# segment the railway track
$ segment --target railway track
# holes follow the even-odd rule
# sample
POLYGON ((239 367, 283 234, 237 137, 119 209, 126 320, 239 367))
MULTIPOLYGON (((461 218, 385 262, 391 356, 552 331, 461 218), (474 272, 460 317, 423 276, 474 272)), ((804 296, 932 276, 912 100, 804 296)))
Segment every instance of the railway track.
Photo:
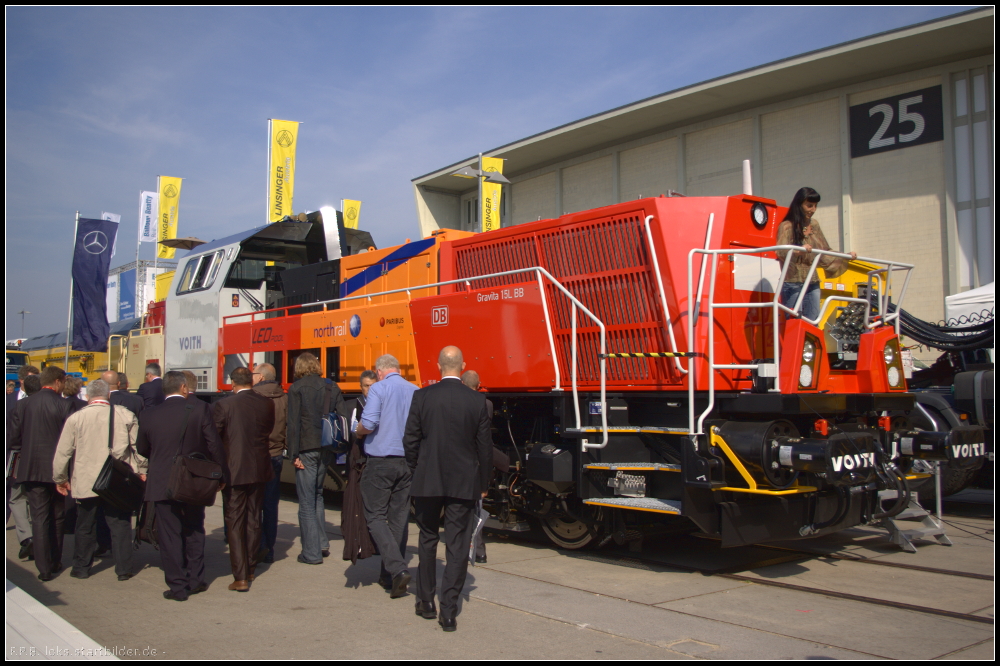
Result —
MULTIPOLYGON (((714 570, 677 564, 630 554, 596 552, 576 555, 595 560, 601 560, 617 564, 641 564, 651 568, 673 569, 744 582, 829 597, 941 616, 985 624, 995 624, 992 618, 879 598, 853 594, 744 575, 732 569, 714 570)), ((972 578, 993 581, 993 576, 895 563, 886 562, 849 556, 832 556, 839 561, 875 564, 928 573, 972 578)), ((768 566, 811 558, 831 558, 830 554, 768 546, 767 549, 787 552, 788 556, 762 562, 758 561, 737 570, 757 569, 768 566)))

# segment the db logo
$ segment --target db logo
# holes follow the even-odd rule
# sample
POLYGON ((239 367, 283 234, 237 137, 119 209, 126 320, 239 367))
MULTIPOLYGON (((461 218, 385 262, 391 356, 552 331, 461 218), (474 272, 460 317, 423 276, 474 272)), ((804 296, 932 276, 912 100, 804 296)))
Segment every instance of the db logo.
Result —
POLYGON ((448 325, 449 313, 448 306, 433 307, 431 312, 432 326, 444 326, 448 325))

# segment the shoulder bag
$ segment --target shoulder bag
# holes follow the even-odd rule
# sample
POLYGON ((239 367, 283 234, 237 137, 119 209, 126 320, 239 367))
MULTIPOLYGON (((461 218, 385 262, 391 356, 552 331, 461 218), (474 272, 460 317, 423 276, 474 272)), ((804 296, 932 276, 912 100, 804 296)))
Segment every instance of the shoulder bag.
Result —
MULTIPOLYGON (((93 485, 92 491, 104 501, 122 512, 131 513, 138 511, 142 505, 144 496, 145 483, 126 461, 117 459, 113 455, 115 406, 109 403, 110 410, 109 418, 108 457, 105 462, 93 485)), ((126 453, 131 452, 131 443, 129 443, 126 453)))
MULTIPOLYGON (((213 506, 223 477, 221 465, 206 458, 203 454, 197 452, 186 455, 180 453, 174 457, 166 492, 166 497, 170 500, 197 506, 213 506)), ((192 409, 191 405, 186 405, 184 418, 182 423, 180 448, 182 452, 188 418, 192 409)))

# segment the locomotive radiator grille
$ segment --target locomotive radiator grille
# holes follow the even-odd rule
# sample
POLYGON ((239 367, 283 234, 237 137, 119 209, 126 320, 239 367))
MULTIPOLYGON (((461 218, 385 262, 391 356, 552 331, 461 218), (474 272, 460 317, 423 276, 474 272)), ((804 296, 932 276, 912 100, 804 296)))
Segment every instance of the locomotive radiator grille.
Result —
MULTIPOLYGON (((663 315, 646 245, 642 218, 636 215, 592 220, 490 242, 476 243, 456 250, 457 277, 462 278, 536 266, 544 267, 607 327, 607 352, 643 352, 668 348, 663 328, 663 315)), ((613 358, 607 360, 607 381, 612 385, 638 381, 675 383, 668 358, 613 358)), ((572 305, 553 285, 547 285, 546 289, 561 372, 566 377, 571 375, 572 305)), ((600 380, 600 332, 585 315, 577 312, 578 382, 595 383, 600 380)), ((471 282, 472 289, 485 288, 524 282, 531 279, 521 274, 471 282)))

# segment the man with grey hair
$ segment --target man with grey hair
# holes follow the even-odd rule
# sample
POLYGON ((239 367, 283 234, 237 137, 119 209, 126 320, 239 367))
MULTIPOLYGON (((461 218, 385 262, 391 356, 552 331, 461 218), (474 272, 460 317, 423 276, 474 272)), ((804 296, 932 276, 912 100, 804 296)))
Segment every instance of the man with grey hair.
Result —
POLYGON ((389 589, 391 599, 405 596, 410 579, 405 558, 411 472, 406 462, 402 439, 412 397, 417 387, 402 377, 398 360, 387 353, 377 359, 375 366, 378 381, 369 390, 360 423, 355 431, 356 435, 365 437, 364 449, 367 461, 360 483, 365 515, 371 536, 381 555, 380 584, 389 589))
MULTIPOLYGON (((157 363, 149 363, 145 369, 145 382, 136 390, 136 395, 143 399, 145 407, 149 407, 161 404, 165 398, 161 377, 162 371, 161 366, 157 363)), ((194 392, 194 386, 189 389, 194 392)))
POLYGON ((108 445, 111 410, 114 409, 114 430, 110 455, 129 464, 144 479, 147 466, 147 461, 134 451, 138 430, 138 421, 136 415, 123 406, 109 404, 109 385, 99 378, 87 386, 88 405, 70 416, 62 429, 52 465, 53 480, 59 493, 65 496, 72 495, 78 506, 71 577, 84 579, 89 577, 89 572, 97 547, 97 531, 98 509, 103 508, 104 516, 110 530, 115 569, 119 581, 131 579, 133 557, 131 515, 104 501, 93 492, 92 488, 109 455, 108 445), (72 466, 72 475, 70 479, 69 471, 72 466))

